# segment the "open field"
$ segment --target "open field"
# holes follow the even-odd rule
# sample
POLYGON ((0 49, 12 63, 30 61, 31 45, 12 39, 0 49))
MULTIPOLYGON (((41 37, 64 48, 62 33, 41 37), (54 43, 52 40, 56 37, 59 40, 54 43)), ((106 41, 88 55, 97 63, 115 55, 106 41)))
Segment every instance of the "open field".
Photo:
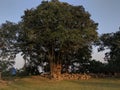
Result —
POLYGON ((27 78, 17 79, 14 81, 10 81, 6 83, 0 83, 0 90, 120 90, 120 79, 98 79, 82 80, 67 80, 61 81, 49 80, 41 77, 35 76, 37 77, 31 77, 27 78))

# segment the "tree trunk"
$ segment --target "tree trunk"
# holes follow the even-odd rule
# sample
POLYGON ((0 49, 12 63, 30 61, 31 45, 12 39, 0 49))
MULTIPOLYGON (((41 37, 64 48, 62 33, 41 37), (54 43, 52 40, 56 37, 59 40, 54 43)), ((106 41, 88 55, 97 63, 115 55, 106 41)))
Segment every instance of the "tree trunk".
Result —
POLYGON ((50 51, 48 56, 49 58, 50 68, 50 72, 51 78, 53 78, 59 80, 61 79, 61 63, 59 57, 59 53, 58 55, 54 54, 57 52, 55 52, 53 47, 52 45, 51 52, 50 51))
POLYGON ((52 57, 54 56, 49 56, 50 62, 50 72, 51 78, 58 79, 56 80, 61 80, 62 79, 61 76, 61 71, 62 67, 61 69, 61 64, 59 60, 58 59, 56 64, 55 58, 52 57))
POLYGON ((51 77, 55 79, 59 80, 63 79, 61 77, 61 64, 57 64, 53 63, 51 65, 50 63, 50 68, 51 72, 50 70, 51 74, 51 77))

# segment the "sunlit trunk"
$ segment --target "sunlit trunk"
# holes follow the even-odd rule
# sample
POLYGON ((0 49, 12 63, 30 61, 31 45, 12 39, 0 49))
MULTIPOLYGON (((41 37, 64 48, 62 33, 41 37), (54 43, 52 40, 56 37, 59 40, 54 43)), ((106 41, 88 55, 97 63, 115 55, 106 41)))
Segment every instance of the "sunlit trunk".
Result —
POLYGON ((52 78, 59 80, 61 79, 61 71, 62 67, 61 69, 61 63, 58 57, 58 59, 55 58, 54 54, 50 55, 49 54, 50 67, 50 74, 52 78))

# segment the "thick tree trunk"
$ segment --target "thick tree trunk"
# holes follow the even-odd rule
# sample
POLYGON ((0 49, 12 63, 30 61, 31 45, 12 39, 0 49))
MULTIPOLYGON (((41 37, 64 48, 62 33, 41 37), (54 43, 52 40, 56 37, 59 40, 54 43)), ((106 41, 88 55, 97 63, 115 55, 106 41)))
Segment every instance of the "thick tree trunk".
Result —
POLYGON ((61 63, 59 57, 60 56, 55 54, 56 52, 54 50, 53 45, 50 53, 49 51, 49 56, 50 70, 50 74, 52 78, 59 80, 61 79, 61 63))
POLYGON ((55 79, 59 80, 63 79, 61 77, 61 68, 62 70, 61 65, 61 64, 59 60, 58 59, 56 64, 56 60, 53 60, 55 59, 51 56, 49 56, 50 62, 50 73, 51 77, 55 79))
POLYGON ((55 79, 59 80, 63 79, 61 77, 61 64, 58 64, 52 63, 50 67, 51 73, 51 77, 55 79))

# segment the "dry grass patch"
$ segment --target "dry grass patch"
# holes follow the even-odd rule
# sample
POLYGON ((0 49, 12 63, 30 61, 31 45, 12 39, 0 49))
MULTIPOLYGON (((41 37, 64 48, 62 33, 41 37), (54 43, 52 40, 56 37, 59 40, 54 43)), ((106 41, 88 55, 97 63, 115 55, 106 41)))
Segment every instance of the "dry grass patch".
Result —
POLYGON ((33 76, 29 77, 20 79, 16 79, 16 80, 10 83, 6 86, 1 88, 0 86, 0 90, 119 90, 120 88, 120 79, 97 79, 81 80, 63 80, 59 81, 57 80, 53 81, 55 80, 50 80, 50 79, 38 76, 33 76))

